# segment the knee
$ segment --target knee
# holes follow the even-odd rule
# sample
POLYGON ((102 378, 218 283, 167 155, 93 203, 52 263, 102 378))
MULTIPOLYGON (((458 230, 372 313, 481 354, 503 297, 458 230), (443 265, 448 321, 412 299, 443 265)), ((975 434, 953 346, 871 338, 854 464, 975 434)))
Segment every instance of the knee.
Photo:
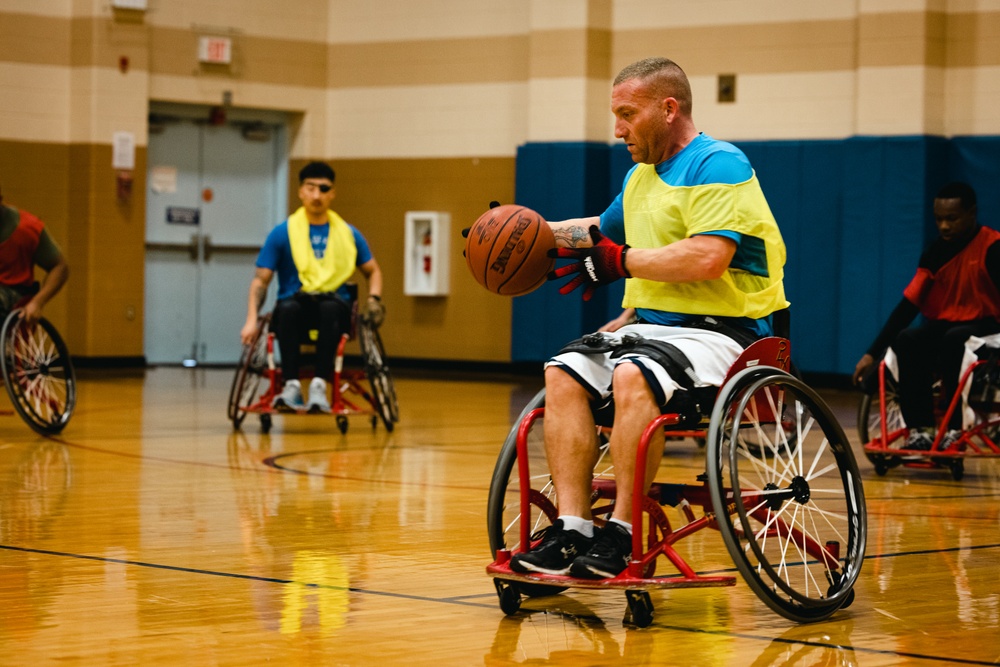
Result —
POLYGON ((545 369, 544 375, 547 403, 566 401, 589 401, 589 395, 582 385, 568 373, 558 366, 550 366, 545 369))
POLYGON ((617 405, 628 406, 643 401, 653 402, 653 395, 647 380, 638 364, 632 363, 620 363, 615 368, 612 381, 613 392, 617 405))
POLYGON ((964 349, 966 342, 972 333, 967 328, 957 328, 949 331, 945 334, 942 347, 945 352, 956 353, 964 349))
POLYGON ((279 301, 275 304, 274 311, 274 316, 279 322, 284 321, 295 321, 301 311, 301 305, 293 299, 284 299, 279 301))

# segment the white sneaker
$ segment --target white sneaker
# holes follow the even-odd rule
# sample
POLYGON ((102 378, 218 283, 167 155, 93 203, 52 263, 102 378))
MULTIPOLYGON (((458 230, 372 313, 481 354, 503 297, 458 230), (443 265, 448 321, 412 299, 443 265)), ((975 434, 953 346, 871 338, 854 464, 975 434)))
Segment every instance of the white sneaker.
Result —
POLYGON ((282 392, 273 400, 272 407, 281 411, 297 411, 305 408, 302 396, 300 381, 296 379, 285 382, 282 392))
POLYGON ((309 389, 309 398, 307 406, 308 412, 313 413, 328 413, 332 411, 327 397, 327 385, 326 381, 318 377, 314 377, 311 382, 309 389))

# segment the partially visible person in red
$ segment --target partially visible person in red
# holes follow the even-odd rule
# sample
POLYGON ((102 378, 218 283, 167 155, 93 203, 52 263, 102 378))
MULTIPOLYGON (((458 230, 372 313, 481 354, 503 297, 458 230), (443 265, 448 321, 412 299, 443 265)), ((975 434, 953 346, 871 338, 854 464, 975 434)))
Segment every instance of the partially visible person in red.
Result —
POLYGON ((4 204, 2 190, 0 186, 0 315, 5 319, 10 310, 25 297, 31 297, 22 309, 26 323, 35 324, 42 315, 42 310, 51 298, 55 296, 65 283, 69 273, 68 264, 60 249, 47 232, 42 221, 29 212, 4 204), (38 286, 34 278, 34 266, 40 266, 47 274, 38 286))
MULTIPOLYGON (((907 449, 927 450, 931 448, 936 432, 932 386, 936 376, 941 378, 943 395, 950 399, 957 388, 965 343, 970 336, 984 336, 1000 332, 1000 232, 978 224, 976 192, 964 182, 952 182, 940 189, 932 203, 939 237, 923 252, 915 275, 904 291, 903 297, 868 350, 857 363, 853 378, 856 385, 864 383, 875 363, 891 346, 898 360, 898 397, 903 418, 910 431, 906 444, 907 449), (909 326, 919 313, 924 320, 916 326, 909 326)), ((961 410, 955 410, 940 447, 946 447, 959 436, 961 425, 961 410)))

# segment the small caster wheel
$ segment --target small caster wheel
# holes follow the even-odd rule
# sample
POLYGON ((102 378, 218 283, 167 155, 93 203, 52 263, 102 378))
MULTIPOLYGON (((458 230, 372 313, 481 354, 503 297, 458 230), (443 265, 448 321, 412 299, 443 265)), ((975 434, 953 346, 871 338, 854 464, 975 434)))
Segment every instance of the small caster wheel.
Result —
MULTIPOLYGON (((828 590, 827 597, 831 597, 839 592, 840 584, 842 580, 843 576, 841 573, 831 573, 832 579, 832 583, 828 590)), ((851 606, 855 600, 855 590, 852 588, 846 592, 845 601, 841 604, 840 608, 845 609, 851 606)))
POLYGON ((272 419, 271 415, 263 412, 260 416, 260 421, 261 429, 262 433, 267 434, 270 432, 272 425, 272 419))
POLYGON ((889 467, 885 461, 884 457, 879 456, 873 458, 873 463, 875 471, 878 476, 884 476, 887 474, 889 467))
POLYGON ((703 437, 694 438, 696 444, 699 449, 704 449, 707 443, 707 439, 703 437))
POLYGON ((952 478, 956 481, 961 481, 964 476, 964 461, 960 458, 953 458, 949 464, 952 478))
POLYGON ((378 418, 377 416, 372 416, 370 420, 371 424, 372 430, 377 430, 378 418))
POLYGON ((519 611, 521 602, 521 596, 515 583, 509 581, 500 579, 493 579, 498 596, 501 610, 508 616, 514 615, 519 611))
POLYGON ((348 422, 347 417, 339 414, 336 418, 337 427, 342 434, 346 434, 348 427, 348 422))
POLYGON ((641 629, 647 627, 651 624, 653 615, 653 606, 648 592, 644 591, 626 590, 626 596, 628 604, 628 613, 624 622, 630 622, 641 629))

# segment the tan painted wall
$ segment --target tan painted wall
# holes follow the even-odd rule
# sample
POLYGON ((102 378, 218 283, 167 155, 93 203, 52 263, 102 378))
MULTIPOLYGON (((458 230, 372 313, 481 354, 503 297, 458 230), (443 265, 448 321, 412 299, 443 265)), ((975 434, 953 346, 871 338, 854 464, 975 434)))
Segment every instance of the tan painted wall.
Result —
POLYGON ((292 129, 290 174, 309 157, 331 160, 339 172, 337 210, 367 233, 386 272, 386 299, 393 325, 385 329, 388 347, 412 357, 504 361, 509 358, 510 302, 480 290, 469 281, 460 260, 458 230, 477 216, 491 199, 512 200, 516 149, 528 141, 614 141, 608 105, 609 80, 620 67, 640 57, 665 54, 683 65, 692 80, 697 125, 720 139, 838 139, 860 134, 1000 134, 1000 6, 991 0, 834 0, 818 3, 789 0, 476 0, 381 1, 310 0, 284 5, 267 0, 149 1, 149 12, 113 10, 104 0, 0 0, 0 177, 7 198, 44 218, 71 260, 71 283, 49 311, 79 356, 141 356, 146 115, 150 100, 213 105, 228 94, 236 107, 288 112, 292 129), (402 291, 402 216, 410 209, 450 211, 456 245, 449 298, 407 298, 402 291), (139 146, 133 196, 126 202, 117 201, 109 146, 114 131, 132 131, 139 146), (233 39, 234 61, 229 67, 197 63, 197 40, 207 34, 233 39), (737 74, 737 103, 715 102, 716 78, 723 73, 737 74))

